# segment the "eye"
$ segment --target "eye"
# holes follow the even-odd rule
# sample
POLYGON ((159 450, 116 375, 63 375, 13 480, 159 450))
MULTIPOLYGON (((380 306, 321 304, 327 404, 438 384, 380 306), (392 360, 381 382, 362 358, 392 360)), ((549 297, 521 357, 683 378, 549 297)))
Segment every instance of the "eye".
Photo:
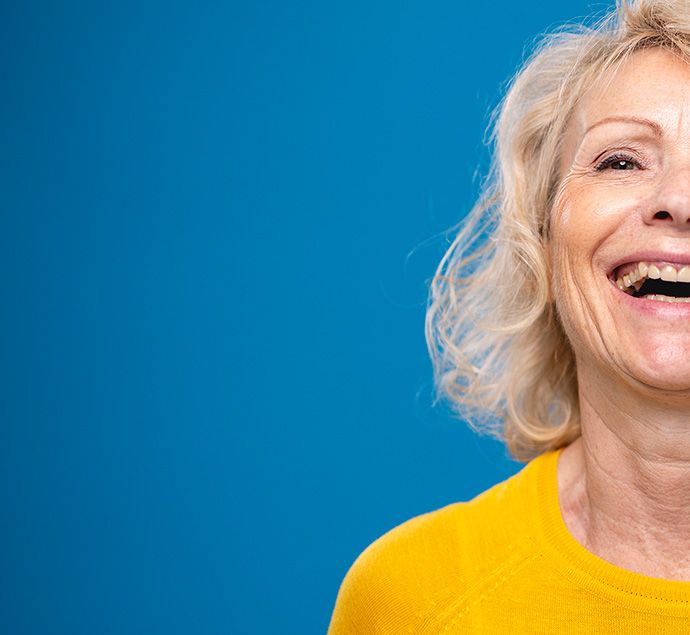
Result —
POLYGON ((619 170, 630 170, 642 167, 639 162, 629 155, 625 154, 615 154, 606 158, 598 164, 595 168, 596 171, 603 171, 608 169, 619 170))

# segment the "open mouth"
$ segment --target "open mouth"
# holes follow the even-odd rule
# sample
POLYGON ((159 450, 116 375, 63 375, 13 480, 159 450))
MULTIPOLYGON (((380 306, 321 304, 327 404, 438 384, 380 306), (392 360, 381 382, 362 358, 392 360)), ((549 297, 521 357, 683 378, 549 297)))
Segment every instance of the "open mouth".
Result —
POLYGON ((623 292, 636 298, 642 298, 667 302, 683 302, 690 303, 690 267, 683 265, 676 266, 661 263, 655 264, 644 262, 626 264, 619 267, 612 273, 612 280, 623 292))

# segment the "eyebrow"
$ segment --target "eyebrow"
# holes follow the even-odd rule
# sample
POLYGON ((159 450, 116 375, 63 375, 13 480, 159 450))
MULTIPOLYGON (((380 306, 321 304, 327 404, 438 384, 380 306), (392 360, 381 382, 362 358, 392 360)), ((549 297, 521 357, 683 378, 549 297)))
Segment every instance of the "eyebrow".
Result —
POLYGON ((632 116, 613 116, 611 117, 607 117, 596 122, 587 128, 583 136, 584 137, 594 128, 604 124, 618 122, 634 123, 644 125, 651 128, 655 136, 662 137, 663 133, 662 127, 657 122, 644 118, 632 116))

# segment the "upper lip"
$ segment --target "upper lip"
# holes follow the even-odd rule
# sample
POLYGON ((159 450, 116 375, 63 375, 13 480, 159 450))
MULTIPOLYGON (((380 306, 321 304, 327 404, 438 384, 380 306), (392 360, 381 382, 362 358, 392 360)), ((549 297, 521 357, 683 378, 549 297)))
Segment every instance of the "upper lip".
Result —
POLYGON ((612 264, 609 269, 609 277, 613 276, 617 268, 623 265, 642 261, 649 262, 655 262, 684 265, 690 265, 690 250, 683 253, 677 253, 666 251, 643 250, 623 256, 612 264))

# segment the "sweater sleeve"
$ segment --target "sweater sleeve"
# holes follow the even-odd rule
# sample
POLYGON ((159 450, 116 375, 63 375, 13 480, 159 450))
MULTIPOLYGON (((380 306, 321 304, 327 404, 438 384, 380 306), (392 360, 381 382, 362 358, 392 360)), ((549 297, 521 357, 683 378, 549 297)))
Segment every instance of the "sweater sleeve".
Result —
POLYGON ((455 579, 455 573, 448 570, 448 561, 454 562, 452 545, 435 530, 434 515, 427 514, 410 520, 395 528, 368 546, 353 563, 340 586, 327 635, 361 635, 403 633, 415 632, 428 614, 437 609, 436 601, 450 581, 455 579))
POLYGON ((385 604, 385 600, 382 596, 381 584, 373 570, 370 554, 367 550, 360 555, 350 568, 340 586, 330 624, 328 635, 351 635, 360 634, 364 635, 377 633, 376 624, 377 620, 376 616, 381 604, 385 604))
POLYGON ((413 561, 414 555, 403 552, 392 554, 390 549, 379 540, 368 547, 355 561, 347 573, 340 587, 330 625, 327 635, 364 635, 400 633, 406 633, 413 622, 418 608, 411 599, 409 589, 417 583, 408 562, 413 561), (409 555, 413 560, 407 561, 409 555))

